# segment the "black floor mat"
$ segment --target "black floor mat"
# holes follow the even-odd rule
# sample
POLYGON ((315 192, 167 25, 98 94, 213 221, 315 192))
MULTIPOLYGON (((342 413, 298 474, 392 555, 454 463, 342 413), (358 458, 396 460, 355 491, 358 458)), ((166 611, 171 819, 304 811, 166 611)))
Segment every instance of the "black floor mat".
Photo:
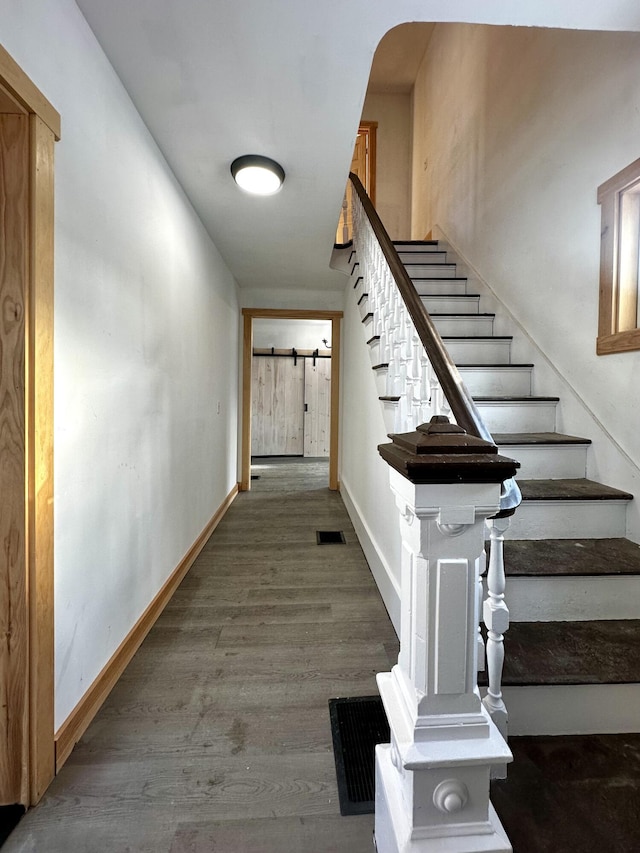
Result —
POLYGON ((0 806, 0 845, 1 847, 26 811, 24 806, 16 804, 17 805, 0 806))
POLYGON ((375 783, 375 746, 380 743, 388 743, 390 739, 389 727, 380 696, 329 699, 329 705, 336 771, 341 815, 374 813, 375 783))

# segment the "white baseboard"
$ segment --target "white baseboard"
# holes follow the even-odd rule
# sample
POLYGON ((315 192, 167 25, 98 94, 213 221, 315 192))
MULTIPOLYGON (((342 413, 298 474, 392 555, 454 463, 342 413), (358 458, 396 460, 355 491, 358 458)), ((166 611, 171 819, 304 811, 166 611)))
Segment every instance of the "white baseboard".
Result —
POLYGON ((364 519, 359 507, 352 494, 348 484, 343 478, 341 482, 340 493, 357 535, 371 571, 391 620, 397 635, 400 636, 400 616, 401 612, 400 597, 400 586, 382 553, 371 530, 364 519))

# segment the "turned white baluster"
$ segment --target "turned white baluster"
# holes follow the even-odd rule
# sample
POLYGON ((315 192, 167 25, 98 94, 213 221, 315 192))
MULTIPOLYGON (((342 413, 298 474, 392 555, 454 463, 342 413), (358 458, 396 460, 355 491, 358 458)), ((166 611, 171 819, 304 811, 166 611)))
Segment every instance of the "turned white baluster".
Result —
MULTIPOLYGON (((477 582, 477 603, 478 613, 480 614, 483 608, 484 592, 482 578, 486 570, 486 552, 483 553, 478 561, 476 570, 477 582)), ((484 671, 486 666, 485 645, 484 639, 482 635, 480 621, 478 627, 477 647, 478 657, 477 666, 478 672, 484 671)))
POLYGON ((504 535, 509 526, 510 518, 490 518, 487 522, 490 534, 490 553, 487 577, 487 595, 483 607, 483 620, 487 630, 486 659, 489 688, 483 702, 506 741, 508 714, 502 695, 502 674, 504 659, 504 634, 509 626, 509 611, 505 602, 505 592, 506 582, 504 558, 504 535))

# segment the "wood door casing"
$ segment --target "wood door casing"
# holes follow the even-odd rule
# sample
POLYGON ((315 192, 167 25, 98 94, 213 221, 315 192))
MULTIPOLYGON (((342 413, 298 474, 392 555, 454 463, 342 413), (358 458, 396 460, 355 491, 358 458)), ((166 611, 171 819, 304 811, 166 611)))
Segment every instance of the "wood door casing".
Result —
POLYGON ((29 118, 25 115, 0 115, 0 206, 3 212, 0 224, 2 235, 2 261, 0 265, 0 304, 3 308, 0 326, 0 527, 1 558, 0 567, 0 680, 0 742, 4 745, 0 757, 0 804, 25 803, 28 797, 28 776, 26 772, 29 752, 28 681, 24 678, 28 668, 27 531, 25 506, 26 438, 25 329, 28 271, 29 182, 28 177, 29 140, 29 118))
POLYGON ((308 320, 331 320, 331 335, 332 367, 331 400, 330 450, 329 459, 329 490, 339 490, 339 426, 341 358, 341 323, 344 312, 331 310, 289 308, 285 309, 265 308, 245 308, 241 309, 243 321, 241 420, 241 453, 239 490, 248 491, 251 487, 251 407, 252 385, 251 381, 253 341, 253 320, 256 318, 308 320))
POLYGON ((0 805, 37 803, 55 775, 53 609, 53 274, 54 144, 60 137, 60 115, 0 45, 0 303, 2 307, 0 330, 0 521, 0 635, 3 641, 0 650, 0 805))

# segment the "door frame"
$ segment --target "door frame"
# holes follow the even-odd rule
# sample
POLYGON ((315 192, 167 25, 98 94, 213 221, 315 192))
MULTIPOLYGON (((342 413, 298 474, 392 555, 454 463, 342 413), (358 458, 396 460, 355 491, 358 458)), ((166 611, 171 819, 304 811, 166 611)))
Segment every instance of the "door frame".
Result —
POLYGON ((253 351, 253 319, 325 320, 330 320, 332 324, 331 356, 332 360, 330 434, 329 479, 329 490, 339 490, 338 467, 339 439, 339 422, 341 329, 342 311, 305 310, 301 309, 275 309, 243 308, 243 345, 242 390, 241 404, 242 408, 241 459, 241 477, 239 485, 240 491, 250 491, 251 475, 251 370, 253 351))
POLYGON ((12 726, 8 758, 20 764, 20 780, 14 794, 7 789, 4 795, 26 806, 37 804, 55 775, 54 710, 54 665, 53 570, 54 566, 53 487, 53 406, 54 144, 60 137, 60 115, 0 44, 0 113, 21 116, 28 125, 26 148, 27 209, 24 228, 11 236, 18 242, 26 260, 18 274, 22 305, 15 308, 23 311, 20 346, 13 349, 20 389, 14 411, 16 437, 21 437, 22 447, 2 447, 3 452, 24 466, 25 490, 15 514, 24 512, 23 541, 19 542, 16 575, 22 574, 20 613, 11 612, 12 647, 22 654, 27 666, 12 682, 7 697, 20 724, 12 726))

